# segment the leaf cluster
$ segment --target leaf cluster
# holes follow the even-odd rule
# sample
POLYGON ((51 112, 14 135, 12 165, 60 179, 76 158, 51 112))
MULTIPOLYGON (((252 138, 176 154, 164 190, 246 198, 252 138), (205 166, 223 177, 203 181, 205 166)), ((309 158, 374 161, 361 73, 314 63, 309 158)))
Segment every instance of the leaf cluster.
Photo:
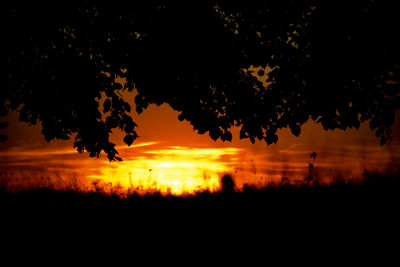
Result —
POLYGON ((231 141, 232 137, 230 129, 234 126, 240 127, 240 138, 264 140, 268 145, 278 141, 277 130, 288 126, 296 137, 300 134, 302 125, 311 118, 327 130, 359 127, 361 122, 368 120, 382 144, 389 140, 395 113, 400 107, 399 91, 400 69, 399 41, 394 33, 400 28, 397 10, 391 1, 356 0, 342 1, 293 0, 270 1, 262 0, 249 2, 241 1, 119 1, 107 2, 86 0, 67 4, 17 1, 5 5, 1 12, 0 25, 4 38, 1 54, 0 97, 0 116, 19 108, 20 120, 32 124, 41 123, 46 140, 75 138, 74 146, 79 152, 88 151, 90 156, 98 156, 103 150, 111 160, 120 160, 114 144, 110 142, 109 135, 116 127, 126 132, 124 142, 130 146, 138 136, 135 130, 137 126, 129 114, 134 111, 140 113, 150 105, 167 103, 180 113, 178 120, 188 120, 199 134, 208 133, 213 140, 231 141), (136 91, 134 102, 129 102, 118 93, 122 90, 136 91), (102 106, 98 107, 102 93, 107 97, 102 106), (108 116, 102 121, 101 109, 108 116), (250 67, 258 67, 260 71, 252 71, 250 67), (260 78, 267 76, 266 83, 260 78))

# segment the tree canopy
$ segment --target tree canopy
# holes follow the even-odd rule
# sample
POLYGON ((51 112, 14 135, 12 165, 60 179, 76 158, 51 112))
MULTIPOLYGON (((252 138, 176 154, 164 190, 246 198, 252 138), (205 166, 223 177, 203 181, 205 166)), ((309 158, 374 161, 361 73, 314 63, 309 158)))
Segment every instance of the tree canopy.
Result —
MULTIPOLYGON (((398 12, 391 1, 377 0, 321 1, 316 0, 238 1, 219 0, 171 1, 164 0, 146 1, 86 1, 59 2, 13 1, 1 9, 0 24, 2 35, 0 86, 0 117, 19 109, 20 120, 32 124, 41 123, 46 140, 75 138, 74 146, 78 152, 88 151, 90 156, 99 156, 103 150, 110 160, 121 160, 108 135, 117 127, 126 132, 125 143, 131 145, 137 137, 136 124, 129 114, 132 105, 139 114, 150 104, 168 104, 180 113, 179 120, 188 120, 200 134, 208 133, 212 139, 232 140, 231 127, 240 126, 240 138, 264 140, 268 144, 278 142, 277 130, 288 126, 294 135, 299 136, 302 125, 311 118, 326 129, 358 128, 361 122, 368 120, 370 127, 383 144, 389 139, 396 111, 400 108, 400 58, 397 34, 399 27, 398 12), (122 97, 120 90, 136 91, 134 103, 122 97), (98 103, 103 92, 107 98, 100 108, 98 103), (107 115, 103 121, 100 109, 107 115)), ((0 128, 7 127, 7 122, 0 122, 0 128)))

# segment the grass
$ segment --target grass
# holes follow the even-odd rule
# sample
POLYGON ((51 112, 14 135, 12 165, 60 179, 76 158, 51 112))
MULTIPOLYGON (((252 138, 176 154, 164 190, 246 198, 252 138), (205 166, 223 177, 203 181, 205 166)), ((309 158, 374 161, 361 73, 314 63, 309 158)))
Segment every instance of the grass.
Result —
POLYGON ((330 185, 316 184, 292 184, 284 182, 259 189, 247 185, 240 191, 231 190, 234 185, 228 179, 219 193, 202 192, 188 197, 166 196, 156 193, 143 196, 132 194, 122 199, 117 195, 105 195, 100 192, 80 193, 73 191, 59 191, 47 188, 15 193, 1 192, 0 197, 0 226, 4 243, 4 234, 10 236, 11 243, 16 242, 18 246, 27 240, 36 246, 40 240, 50 240, 47 245, 63 243, 67 240, 74 246, 83 246, 84 251, 86 242, 94 247, 113 246, 119 244, 128 247, 132 244, 144 246, 151 252, 155 246, 160 250, 170 249, 174 243, 189 250, 193 247, 202 247, 207 251, 219 252, 222 246, 255 246, 261 248, 266 244, 275 247, 281 247, 283 252, 290 247, 315 254, 316 248, 337 256, 344 250, 351 251, 360 245, 375 247, 388 244, 387 239, 395 240, 399 230, 398 214, 400 199, 400 171, 392 175, 382 175, 375 173, 367 173, 363 182, 340 180, 330 185), (336 242, 332 250, 333 239, 336 242), (332 251, 326 251, 330 245, 332 251))
POLYGON ((122 209, 126 213, 149 210, 157 210, 161 212, 166 209, 173 211, 185 210, 189 214, 194 208, 217 214, 222 211, 234 213, 244 212, 244 209, 261 211, 266 210, 278 211, 283 209, 313 212, 326 209, 340 209, 344 211, 353 208, 364 210, 379 205, 390 207, 396 205, 400 197, 400 172, 389 175, 383 175, 376 173, 366 173, 363 181, 357 181, 338 179, 330 185, 322 184, 292 184, 284 181, 279 184, 272 184, 263 188, 257 188, 247 185, 240 191, 234 189, 235 185, 230 177, 223 177, 222 182, 222 190, 214 194, 206 191, 183 197, 169 195, 165 196, 155 192, 144 195, 133 193, 122 199, 116 194, 107 195, 100 191, 87 193, 77 192, 73 190, 63 191, 47 188, 23 191, 18 193, 0 192, 0 198, 1 208, 5 210, 28 209, 47 209, 55 211, 59 209, 68 208, 79 210, 84 208, 98 210, 110 208, 116 210, 122 209))

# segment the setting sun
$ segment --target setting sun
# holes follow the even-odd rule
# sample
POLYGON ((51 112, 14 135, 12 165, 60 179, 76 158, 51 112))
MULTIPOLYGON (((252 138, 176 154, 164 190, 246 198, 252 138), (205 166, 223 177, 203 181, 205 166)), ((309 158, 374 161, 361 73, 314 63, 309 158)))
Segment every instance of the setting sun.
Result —
POLYGON ((232 165, 237 159, 237 155, 241 149, 235 148, 194 148, 175 146, 165 148, 145 150, 142 155, 136 156, 132 156, 122 162, 116 163, 112 163, 102 168, 100 174, 88 176, 88 178, 94 179, 98 179, 102 184, 119 185, 122 191, 132 191, 140 193, 159 192, 177 195, 190 194, 200 191, 206 190, 212 192, 218 190, 220 186, 219 177, 223 174, 228 172, 232 169, 232 165))

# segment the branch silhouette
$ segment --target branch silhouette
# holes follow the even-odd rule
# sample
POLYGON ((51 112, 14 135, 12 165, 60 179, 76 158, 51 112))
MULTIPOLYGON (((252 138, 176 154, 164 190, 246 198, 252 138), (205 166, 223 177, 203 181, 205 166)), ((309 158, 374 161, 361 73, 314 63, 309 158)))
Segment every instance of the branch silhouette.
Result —
POLYGON ((5 5, 1 12, 0 25, 4 38, 1 54, 0 103, 0 117, 18 108, 21 121, 33 124, 42 123, 45 140, 68 139, 76 133, 74 146, 78 152, 88 151, 90 156, 99 156, 103 150, 110 160, 120 160, 115 145, 108 140, 112 129, 119 128, 126 133, 124 141, 129 146, 137 139, 136 124, 129 114, 132 105, 139 114, 151 104, 168 104, 180 113, 179 120, 188 120, 199 134, 208 133, 213 140, 232 141, 231 127, 239 126, 241 138, 264 140, 268 144, 277 143, 277 129, 288 127, 296 137, 300 134, 302 125, 311 118, 326 129, 358 128, 367 119, 382 144, 389 140, 395 113, 400 108, 399 93, 399 42, 394 34, 399 28, 396 9, 391 1, 327 1, 307 0, 255 1, 251 3, 232 1, 114 1, 110 3, 88 0, 64 4, 49 2, 14 1, 5 5), (119 95, 118 90, 137 91, 134 103, 129 103, 119 95), (102 92, 106 97, 103 106, 98 107, 102 92), (103 121, 99 108, 108 116, 103 121))

